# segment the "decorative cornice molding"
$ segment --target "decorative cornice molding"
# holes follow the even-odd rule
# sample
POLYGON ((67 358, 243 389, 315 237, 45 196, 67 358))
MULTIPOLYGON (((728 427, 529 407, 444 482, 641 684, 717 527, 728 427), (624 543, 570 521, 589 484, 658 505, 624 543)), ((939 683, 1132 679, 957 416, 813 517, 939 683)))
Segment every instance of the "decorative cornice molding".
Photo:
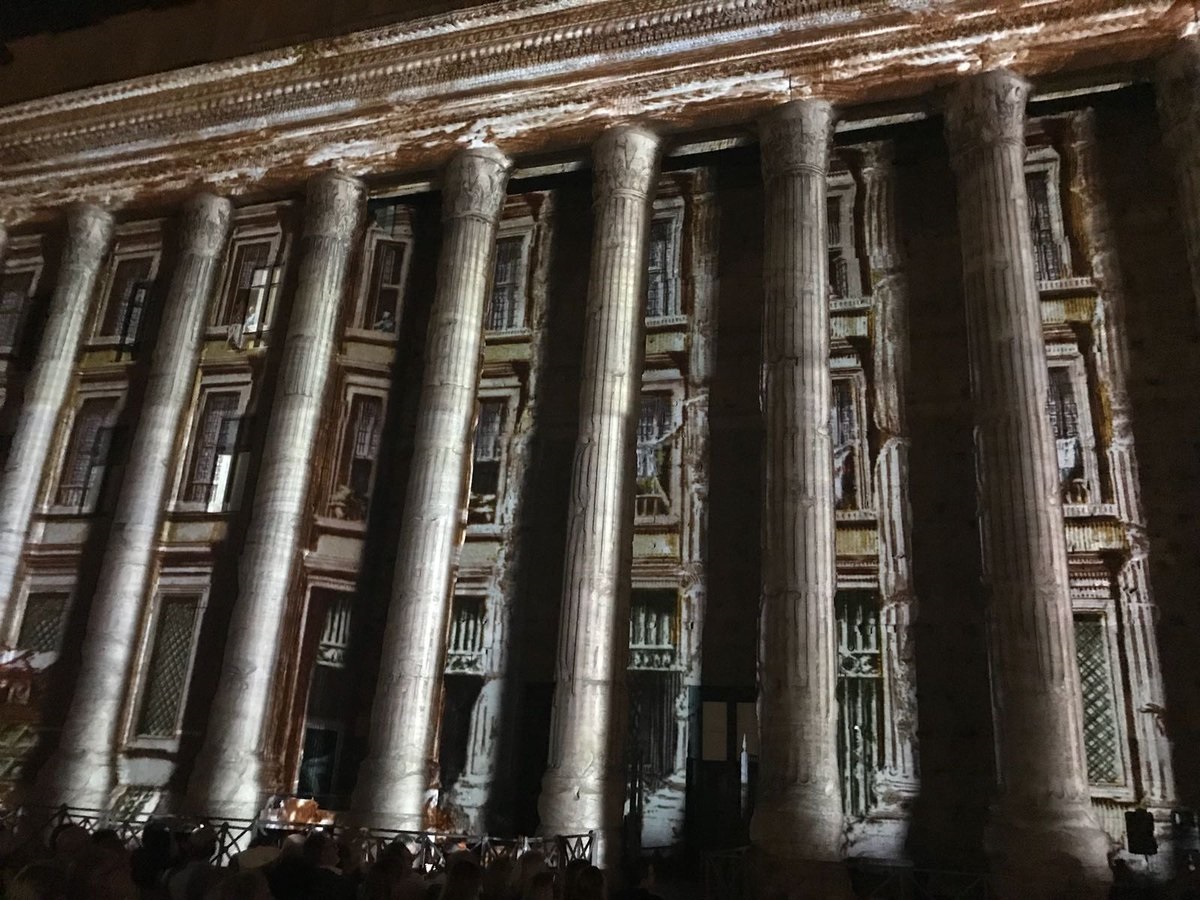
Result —
POLYGON ((1013 0, 988 4, 957 0, 914 5, 893 0, 587 0, 506 0, 469 10, 252 56, 84 90, 0 109, 0 205, 10 223, 37 216, 80 196, 109 204, 182 202, 201 171, 209 188, 231 196, 291 189, 331 161, 354 176, 437 170, 464 146, 498 143, 511 155, 584 148, 618 120, 662 121, 674 130, 744 124, 789 98, 823 95, 843 105, 921 95, 1001 59, 1027 77, 1061 69, 1144 59, 1167 50, 1194 20, 1194 4, 1170 0, 1072 0, 1071 4, 1013 0))

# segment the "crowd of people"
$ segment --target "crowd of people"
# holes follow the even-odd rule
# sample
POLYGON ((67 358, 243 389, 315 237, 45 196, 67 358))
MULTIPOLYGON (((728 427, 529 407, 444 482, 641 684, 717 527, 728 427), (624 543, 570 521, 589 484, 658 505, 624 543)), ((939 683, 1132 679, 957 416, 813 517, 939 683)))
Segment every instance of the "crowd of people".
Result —
MULTIPOLYGON (((401 840, 383 846, 369 859, 361 842, 317 829, 284 837, 261 835, 221 866, 217 832, 202 825, 182 832, 166 823, 149 822, 133 850, 114 830, 90 833, 79 825, 63 824, 51 831, 47 842, 15 840, 11 833, 0 832, 0 868, 3 878, 3 900, 611 900, 603 872, 585 860, 573 860, 553 870, 542 853, 532 850, 517 856, 497 856, 486 863, 468 847, 451 851, 438 867, 422 866, 401 840)), ((629 898, 652 900, 653 869, 646 864, 631 874, 629 898)))

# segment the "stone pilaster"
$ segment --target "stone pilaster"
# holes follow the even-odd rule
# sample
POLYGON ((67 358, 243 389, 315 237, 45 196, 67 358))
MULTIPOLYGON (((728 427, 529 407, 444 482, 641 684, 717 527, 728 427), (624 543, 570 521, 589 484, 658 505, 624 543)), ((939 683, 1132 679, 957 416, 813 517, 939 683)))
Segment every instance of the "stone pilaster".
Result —
POLYGON ((1024 117, 1028 86, 1010 72, 994 71, 963 81, 948 99, 946 130, 956 172, 976 444, 976 459, 999 787, 986 839, 1001 897, 1048 897, 1086 882, 1101 882, 1107 874, 1107 842, 1091 813, 1083 748, 1079 680, 1075 652, 1063 518, 1057 482, 1056 451, 1045 412, 1048 378, 1024 173, 1024 117))
POLYGON ((759 123, 764 186, 764 394, 765 442, 762 535, 762 580, 758 658, 760 749, 758 798, 751 826, 752 840, 793 875, 805 870, 805 882, 829 881, 823 895, 843 894, 848 887, 836 864, 841 858, 844 840, 837 746, 835 611, 835 505, 831 435, 830 323, 828 310, 827 177, 834 117, 830 103, 819 100, 798 100, 779 107, 759 123))
POLYGON ((67 213, 65 244, 41 342, 24 391, 24 397, 0 486, 0 622, 10 635, 17 631, 13 616, 13 596, 26 536, 55 434, 76 369, 76 359, 95 283, 112 237, 112 217, 96 206, 78 205, 67 213))
MULTIPOLYGON (((917 699, 913 628, 918 607, 912 579, 911 538, 912 532, 908 473, 910 444, 906 408, 910 345, 908 317, 909 292, 895 218, 895 177, 889 144, 876 144, 865 150, 862 165, 866 222, 866 252, 870 264, 873 301, 873 416, 879 443, 874 473, 879 529, 879 575, 884 675, 882 770, 875 777, 880 815, 906 820, 919 789, 917 749, 917 699)), ((904 854, 904 828, 896 836, 895 853, 904 854)))
POLYGON ((644 345, 644 301, 646 257, 660 146, 657 135, 637 127, 614 127, 602 136, 593 150, 595 216, 581 378, 579 430, 573 466, 549 759, 538 807, 544 834, 570 834, 596 830, 599 866, 618 862, 625 779, 629 605, 634 509, 637 410, 639 406, 644 345))
POLYGON ((39 794, 48 805, 66 804, 87 808, 106 808, 116 778, 114 758, 128 683, 135 677, 131 670, 151 579, 166 497, 177 466, 176 440, 192 391, 206 320, 207 307, 229 231, 232 209, 226 199, 201 194, 186 204, 181 225, 180 247, 155 344, 142 407, 130 448, 129 471, 137 474, 122 483, 88 623, 74 695, 55 754, 39 774, 39 794))
POLYGON ((425 826, 426 797, 437 768, 437 739, 446 652, 446 637, 471 468, 472 439, 481 362, 482 332, 498 222, 503 208, 510 161, 494 148, 463 150, 450 164, 443 180, 443 237, 436 292, 426 344, 426 364, 381 663, 374 700, 368 756, 360 770, 352 804, 357 818, 374 826, 416 830, 425 826))
POLYGON ((239 592, 232 613, 217 690, 208 719, 208 730, 189 785, 189 801, 196 810, 216 816, 251 817, 258 811, 262 797, 275 786, 277 762, 266 758, 272 710, 272 692, 280 663, 289 593, 304 530, 314 453, 337 341, 340 312, 351 259, 364 214, 364 188, 359 181, 333 172, 313 177, 308 188, 300 266, 245 543, 239 562, 239 592))
POLYGON ((0 273, 2 273, 7 250, 8 238, 8 233, 3 223, 0 223, 0 273))
POLYGON ((1158 63, 1156 74, 1157 102, 1164 138, 1174 165, 1175 181, 1178 193, 1178 210, 1188 255, 1194 298, 1200 314, 1200 38, 1193 36, 1181 41, 1178 46, 1158 63))
POLYGON ((1092 274, 1102 290, 1095 320, 1096 349, 1107 394, 1111 435, 1107 452, 1116 506, 1128 534, 1129 552, 1117 570, 1118 601, 1121 609, 1122 635, 1130 689, 1136 751, 1139 803, 1155 809, 1163 820, 1177 801, 1170 743, 1164 723, 1165 699, 1157 636, 1158 612, 1149 571, 1150 542, 1143 503, 1133 427, 1133 413, 1128 393, 1129 361, 1125 306, 1125 288, 1101 177, 1094 117, 1089 112, 1075 115, 1073 151, 1079 163, 1072 188, 1082 195, 1084 209, 1089 211, 1085 229, 1092 274))

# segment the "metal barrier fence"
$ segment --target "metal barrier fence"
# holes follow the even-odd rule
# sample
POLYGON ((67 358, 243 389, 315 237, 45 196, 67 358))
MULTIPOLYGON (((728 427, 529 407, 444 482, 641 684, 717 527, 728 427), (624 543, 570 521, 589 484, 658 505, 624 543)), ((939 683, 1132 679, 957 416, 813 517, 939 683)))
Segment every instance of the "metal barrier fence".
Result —
POLYGON ((288 835, 318 829, 358 848, 367 861, 373 861, 383 848, 399 840, 413 853, 415 868, 427 874, 440 872, 448 855, 461 850, 473 851, 485 867, 501 857, 517 857, 532 851, 543 853, 548 867, 557 869, 576 859, 593 860, 594 833, 541 837, 502 838, 480 835, 403 831, 356 826, 337 822, 316 824, 256 819, 227 819, 166 815, 141 812, 129 816, 116 811, 67 807, 52 808, 24 806, 0 810, 0 828, 11 833, 17 845, 36 843, 47 847, 54 832, 65 826, 79 826, 90 833, 111 829, 131 850, 140 845, 142 832, 150 822, 161 823, 179 835, 205 825, 213 832, 217 846, 214 863, 228 866, 236 855, 250 846, 251 842, 281 844, 288 835))

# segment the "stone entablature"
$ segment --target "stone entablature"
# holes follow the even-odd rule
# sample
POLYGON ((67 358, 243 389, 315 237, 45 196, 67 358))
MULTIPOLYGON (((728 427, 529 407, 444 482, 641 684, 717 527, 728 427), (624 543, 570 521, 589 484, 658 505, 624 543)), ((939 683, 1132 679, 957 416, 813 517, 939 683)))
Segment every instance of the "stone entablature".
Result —
POLYGON ((916 98, 972 72, 1004 64, 1030 78, 1099 65, 1109 67, 1163 53, 1191 26, 1191 6, 1159 0, 1096 0, 1058 4, 1007 2, 983 9, 972 4, 881 2, 877 0, 745 0, 714 2, 591 3, 574 0, 529 0, 494 4, 399 25, 17 104, 0 111, 0 205, 9 223, 46 215, 69 199, 118 203, 181 200, 198 180, 229 195, 293 187, 314 170, 336 161, 349 174, 425 173, 446 163, 456 147, 495 141, 511 155, 582 149, 610 124, 633 117, 652 118, 691 130, 740 125, 784 100, 816 94, 847 104, 916 98))

